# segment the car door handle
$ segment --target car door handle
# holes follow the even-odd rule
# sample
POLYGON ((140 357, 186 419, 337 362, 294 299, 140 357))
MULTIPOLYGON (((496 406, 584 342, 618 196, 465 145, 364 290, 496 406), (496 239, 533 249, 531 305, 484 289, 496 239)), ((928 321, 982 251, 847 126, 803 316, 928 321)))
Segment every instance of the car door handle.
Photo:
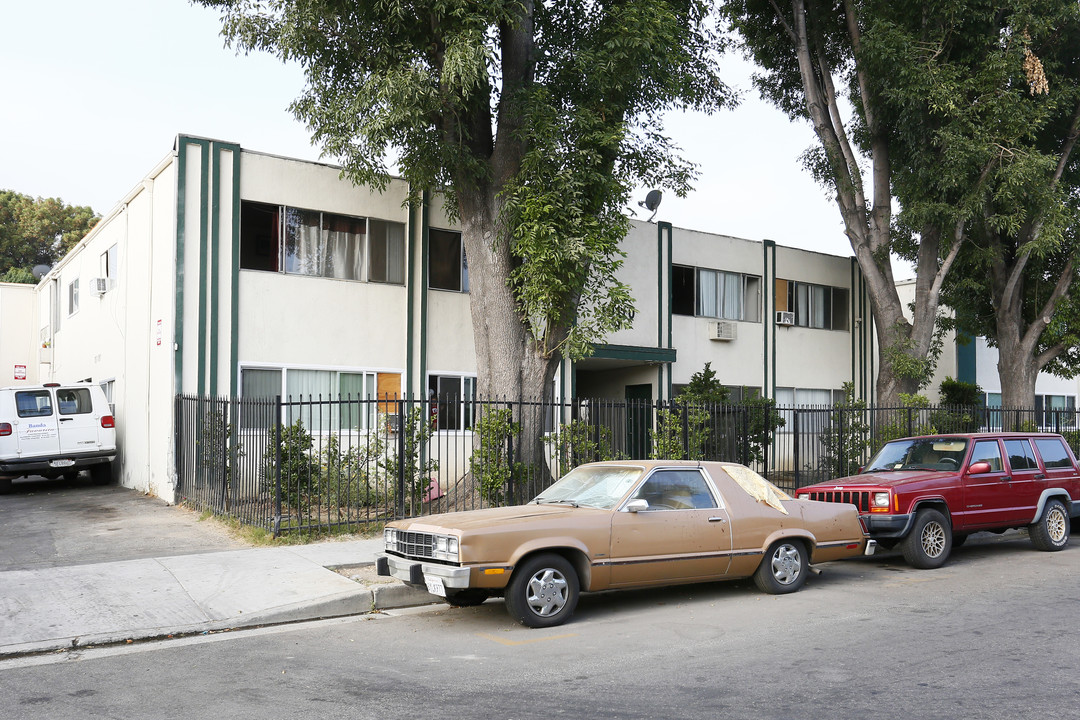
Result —
POLYGON ((718 522, 722 523, 727 521, 724 517, 713 516, 708 519, 709 522, 718 522))
POLYGON ((62 422, 68 422, 73 420, 73 418, 59 418, 59 421, 62 422))
POLYGON ((1037 480, 1045 479, 1045 475, 1041 473, 1038 473, 1033 476, 1037 480))
POLYGON ((1012 479, 1012 477, 1008 475, 1001 477, 1002 482, 1003 481, 1011 481, 1012 479))

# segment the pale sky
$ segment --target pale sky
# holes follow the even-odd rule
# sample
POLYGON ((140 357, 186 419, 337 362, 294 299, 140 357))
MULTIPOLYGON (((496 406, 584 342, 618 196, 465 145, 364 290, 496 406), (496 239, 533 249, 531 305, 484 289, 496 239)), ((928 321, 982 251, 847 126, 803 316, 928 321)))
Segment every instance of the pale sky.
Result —
MULTIPOLYGON (((104 215, 168 153, 178 132, 234 142, 246 149, 309 160, 321 159, 305 128, 286 109, 303 87, 303 72, 266 54, 239 55, 224 46, 217 12, 181 0, 9 0, 0 5, 0 65, 4 74, 4 99, 0 104, 0 188, 40 197, 58 197, 68 204, 89 206, 104 215)), ((837 206, 800 166, 798 157, 814 140, 808 124, 791 124, 780 111, 758 99, 749 81, 751 67, 734 57, 724 63, 731 72, 726 81, 744 92, 741 107, 709 117, 681 114, 670 116, 668 129, 688 157, 701 167, 695 190, 684 200, 667 193, 655 218, 683 227, 850 257, 837 206)))

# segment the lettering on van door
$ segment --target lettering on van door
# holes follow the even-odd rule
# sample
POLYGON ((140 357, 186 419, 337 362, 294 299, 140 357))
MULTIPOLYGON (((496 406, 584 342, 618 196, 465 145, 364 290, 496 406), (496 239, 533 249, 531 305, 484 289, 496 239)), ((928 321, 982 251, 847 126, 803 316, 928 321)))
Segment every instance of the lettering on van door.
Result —
POLYGON ((54 438, 58 435, 55 423, 43 422, 29 422, 21 424, 19 436, 22 440, 44 440, 54 438))

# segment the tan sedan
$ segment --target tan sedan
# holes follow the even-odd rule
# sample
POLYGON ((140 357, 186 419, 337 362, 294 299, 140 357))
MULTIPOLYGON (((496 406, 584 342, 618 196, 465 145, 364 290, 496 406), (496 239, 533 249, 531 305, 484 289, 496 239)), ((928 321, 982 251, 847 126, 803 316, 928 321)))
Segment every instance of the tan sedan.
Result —
POLYGON ((531 628, 559 625, 572 616, 580 592, 753 577, 761 591, 777 594, 797 591, 807 579, 809 564, 874 552, 875 542, 867 539, 854 506, 795 500, 746 467, 737 464, 658 461, 619 461, 578 466, 526 505, 436 515, 389 523, 385 531, 385 553, 376 560, 379 573, 423 588, 455 605, 476 605, 493 596, 504 596, 509 614, 531 628))

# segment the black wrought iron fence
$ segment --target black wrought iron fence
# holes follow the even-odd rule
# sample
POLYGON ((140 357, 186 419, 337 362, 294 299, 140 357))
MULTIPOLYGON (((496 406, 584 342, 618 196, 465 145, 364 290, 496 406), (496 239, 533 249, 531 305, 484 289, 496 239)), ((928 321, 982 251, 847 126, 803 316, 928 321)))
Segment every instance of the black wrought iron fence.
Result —
POLYGON ((609 460, 651 458, 733 461, 748 465, 787 490, 857 472, 885 441, 910 435, 1008 429, 1038 429, 1062 433, 1076 452, 1080 447, 1080 425, 1076 410, 1006 410, 991 408, 819 406, 777 407, 761 400, 745 405, 684 405, 679 403, 588 399, 551 403, 494 400, 371 398, 241 399, 181 395, 176 398, 176 465, 179 497, 194 506, 278 533, 301 530, 348 528, 399 518, 525 502, 579 463, 609 460))

